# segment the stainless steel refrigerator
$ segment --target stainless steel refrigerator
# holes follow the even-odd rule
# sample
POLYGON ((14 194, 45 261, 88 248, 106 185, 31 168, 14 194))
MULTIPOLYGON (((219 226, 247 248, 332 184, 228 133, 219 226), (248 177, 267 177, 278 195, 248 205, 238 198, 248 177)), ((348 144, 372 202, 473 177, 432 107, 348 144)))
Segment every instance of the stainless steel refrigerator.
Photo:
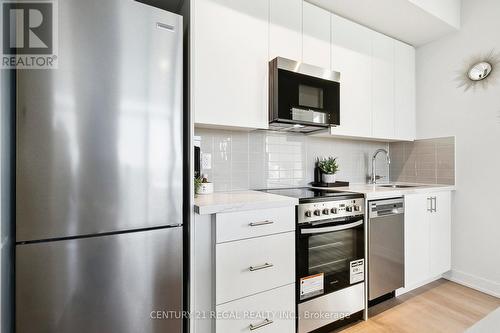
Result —
POLYGON ((16 333, 50 332, 93 333, 181 332, 182 321, 174 311, 182 311, 182 209, 183 185, 182 42, 182 20, 180 16, 130 0, 58 0, 58 70, 17 70, 16 164, 16 214, 15 285, 16 333))

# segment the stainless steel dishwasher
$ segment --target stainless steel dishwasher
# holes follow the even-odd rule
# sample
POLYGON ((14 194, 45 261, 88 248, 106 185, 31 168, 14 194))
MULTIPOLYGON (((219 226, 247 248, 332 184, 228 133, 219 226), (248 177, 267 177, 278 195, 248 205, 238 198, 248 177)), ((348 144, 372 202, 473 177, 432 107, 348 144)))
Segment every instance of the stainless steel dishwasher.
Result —
POLYGON ((369 223, 368 254, 369 258, 368 265, 368 281, 369 301, 390 293, 404 286, 404 198, 391 199, 374 201, 370 201, 369 206, 369 223))

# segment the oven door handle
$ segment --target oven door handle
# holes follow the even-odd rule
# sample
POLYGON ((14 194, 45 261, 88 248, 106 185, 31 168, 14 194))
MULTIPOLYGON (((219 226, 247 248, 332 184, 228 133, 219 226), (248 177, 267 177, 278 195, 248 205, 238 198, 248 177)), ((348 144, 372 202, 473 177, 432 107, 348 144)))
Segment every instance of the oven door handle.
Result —
POLYGON ((329 232, 334 232, 353 228, 357 227, 363 224, 364 220, 359 220, 359 221, 352 223, 344 225, 335 226, 329 227, 311 228, 307 229, 303 229, 301 230, 301 234, 315 234, 329 232))

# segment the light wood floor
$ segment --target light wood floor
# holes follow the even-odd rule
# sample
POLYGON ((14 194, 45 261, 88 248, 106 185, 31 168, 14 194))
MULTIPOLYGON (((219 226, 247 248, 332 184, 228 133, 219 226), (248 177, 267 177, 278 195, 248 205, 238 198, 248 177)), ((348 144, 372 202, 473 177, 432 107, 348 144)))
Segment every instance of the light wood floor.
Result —
POLYGON ((500 306, 500 299, 488 295, 452 282, 442 279, 417 289, 413 291, 370 308, 370 319, 341 330, 342 333, 448 333, 454 333, 463 332, 475 323, 500 306))

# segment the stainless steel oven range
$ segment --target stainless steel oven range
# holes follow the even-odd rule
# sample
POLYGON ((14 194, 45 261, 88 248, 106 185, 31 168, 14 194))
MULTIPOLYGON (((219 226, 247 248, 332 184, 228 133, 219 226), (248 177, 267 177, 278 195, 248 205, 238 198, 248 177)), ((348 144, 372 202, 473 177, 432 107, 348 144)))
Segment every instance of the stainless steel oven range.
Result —
POLYGON ((274 190, 267 192, 299 198, 299 204, 296 210, 297 233, 296 242, 296 274, 297 329, 297 333, 314 332, 327 332, 361 317, 365 302, 364 289, 365 269, 365 226, 364 215, 365 203, 363 195, 354 193, 306 188, 274 190), (348 315, 350 320, 343 320, 348 315))

